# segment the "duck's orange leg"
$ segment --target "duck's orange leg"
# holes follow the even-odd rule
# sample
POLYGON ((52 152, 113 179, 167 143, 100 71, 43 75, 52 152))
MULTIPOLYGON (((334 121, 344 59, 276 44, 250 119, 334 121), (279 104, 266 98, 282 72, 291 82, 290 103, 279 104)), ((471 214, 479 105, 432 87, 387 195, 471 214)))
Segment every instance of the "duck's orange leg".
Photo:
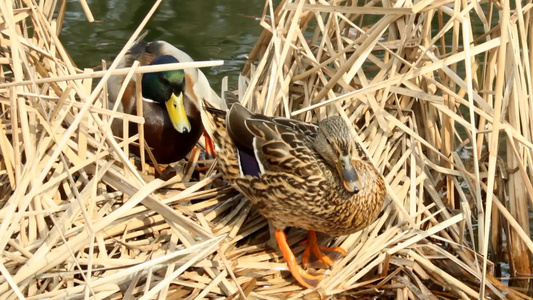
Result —
MULTIPOLYGON (((306 241, 307 245, 302 255, 302 264, 305 266, 309 265, 309 261, 310 253, 313 253, 314 256, 328 267, 331 267, 335 261, 329 256, 324 254, 322 251, 339 253, 342 256, 346 256, 346 253, 344 249, 340 247, 326 247, 318 245, 315 231, 309 230, 308 233, 308 240, 306 241)), ((336 257, 333 254, 332 257, 336 257)))
POLYGON ((216 156, 214 149, 214 145, 213 141, 207 133, 207 132, 204 131, 205 142, 205 146, 207 154, 211 157, 209 158, 215 158, 216 156))
POLYGON ((320 282, 324 277, 320 275, 316 276, 310 274, 304 270, 297 264, 296 259, 290 248, 287 243, 286 236, 283 230, 276 230, 275 235, 276 239, 284 258, 286 261, 289 269, 294 278, 303 286, 307 288, 316 288, 320 282))

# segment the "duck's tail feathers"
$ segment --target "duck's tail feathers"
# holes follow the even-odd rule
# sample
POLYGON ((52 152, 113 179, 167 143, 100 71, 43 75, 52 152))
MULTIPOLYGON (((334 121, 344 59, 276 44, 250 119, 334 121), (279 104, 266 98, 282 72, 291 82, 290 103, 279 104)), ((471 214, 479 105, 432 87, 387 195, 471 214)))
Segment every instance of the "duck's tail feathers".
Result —
POLYGON ((228 111, 213 107, 209 102, 204 101, 203 105, 202 114, 203 122, 205 130, 209 135, 213 141, 215 148, 215 152, 219 162, 220 171, 222 172, 227 180, 233 180, 239 177, 242 172, 239 168, 237 149, 227 130, 226 123, 228 111))
POLYGON ((212 103, 204 99, 203 102, 202 116, 202 120, 204 127, 206 131, 213 140, 216 146, 218 142, 216 135, 217 130, 218 132, 222 131, 226 132, 225 125, 225 120, 227 111, 214 107, 212 103))
POLYGON ((214 139, 213 135, 215 131, 224 131, 227 135, 226 123, 227 119, 226 117, 231 109, 236 103, 240 103, 237 95, 229 91, 225 91, 223 94, 223 98, 218 103, 214 103, 206 99, 203 99, 203 104, 202 117, 205 128, 209 135, 214 139))
POLYGON ((228 109, 232 107, 234 103, 240 103, 240 102, 237 95, 230 91, 225 91, 223 95, 224 95, 224 101, 227 106, 228 109))

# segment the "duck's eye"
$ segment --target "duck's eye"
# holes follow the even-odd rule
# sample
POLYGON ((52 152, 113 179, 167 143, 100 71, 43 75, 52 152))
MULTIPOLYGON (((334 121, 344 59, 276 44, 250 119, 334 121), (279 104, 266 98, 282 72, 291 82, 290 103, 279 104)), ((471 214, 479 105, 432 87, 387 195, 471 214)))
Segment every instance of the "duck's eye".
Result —
POLYGON ((344 170, 345 169, 348 167, 346 161, 342 160, 341 161, 341 166, 344 170))

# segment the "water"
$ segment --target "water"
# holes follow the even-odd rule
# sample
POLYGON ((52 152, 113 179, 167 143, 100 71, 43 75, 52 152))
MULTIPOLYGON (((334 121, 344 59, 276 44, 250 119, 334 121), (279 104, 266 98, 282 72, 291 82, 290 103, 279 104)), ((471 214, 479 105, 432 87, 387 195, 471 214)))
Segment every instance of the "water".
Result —
MULTIPOLYGON (((224 66, 203 69, 215 91, 220 91, 220 81, 225 76, 229 76, 231 87, 235 87, 237 77, 246 60, 246 55, 250 52, 262 30, 258 20, 262 13, 264 5, 264 1, 230 0, 204 0, 200 1, 186 0, 164 0, 145 28, 150 31, 145 40, 165 40, 186 52, 195 60, 225 60, 224 66)), ((120 51, 152 6, 153 1, 88 0, 88 3, 97 22, 89 24, 78 0, 67 2, 67 11, 60 38, 77 66, 81 68, 100 66, 102 58, 110 62, 120 51)))

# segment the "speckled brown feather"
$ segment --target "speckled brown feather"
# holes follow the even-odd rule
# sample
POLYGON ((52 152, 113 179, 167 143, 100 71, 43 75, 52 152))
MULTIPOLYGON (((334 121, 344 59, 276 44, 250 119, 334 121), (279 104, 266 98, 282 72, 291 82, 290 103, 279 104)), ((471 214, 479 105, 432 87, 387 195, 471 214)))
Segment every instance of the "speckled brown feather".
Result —
POLYGON ((353 163, 362 184, 362 189, 356 194, 345 189, 336 169, 327 164, 315 150, 312 143, 319 129, 316 125, 291 120, 254 115, 244 119, 248 133, 233 134, 234 138, 250 134, 255 137, 256 155, 262 163, 265 172, 257 176, 245 175, 241 174, 235 139, 231 138, 225 123, 236 121, 229 118, 239 118, 234 112, 233 106, 227 118, 225 112, 208 108, 205 116, 211 123, 210 132, 214 141, 221 171, 224 176, 235 188, 248 197, 265 217, 270 220, 276 229, 283 229, 287 227, 297 227, 322 232, 333 235, 346 235, 362 229, 372 223, 377 217, 382 207, 385 194, 385 186, 381 176, 372 164, 364 155, 360 148, 356 145, 360 158, 353 163))

